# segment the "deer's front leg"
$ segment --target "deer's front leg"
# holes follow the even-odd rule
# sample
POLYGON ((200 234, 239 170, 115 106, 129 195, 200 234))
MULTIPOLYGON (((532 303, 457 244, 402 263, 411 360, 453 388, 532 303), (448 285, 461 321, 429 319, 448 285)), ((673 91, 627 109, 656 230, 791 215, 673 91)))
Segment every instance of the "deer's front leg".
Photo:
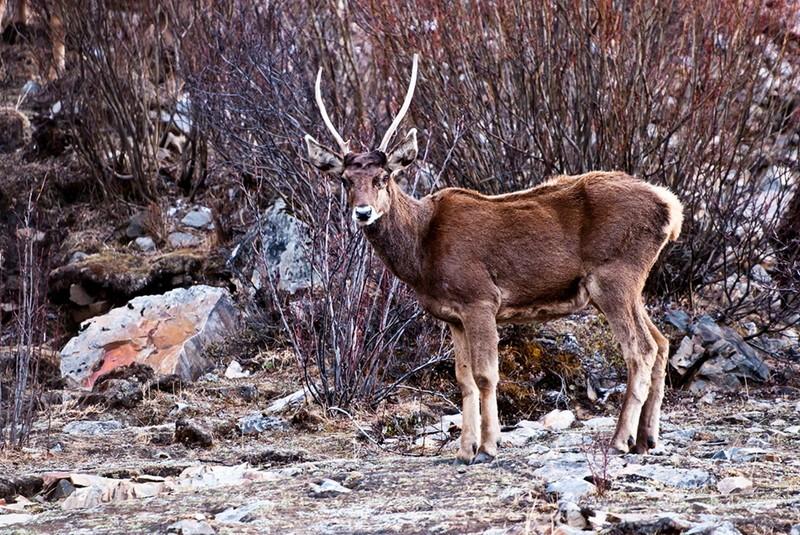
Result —
POLYGON ((481 439, 477 454, 473 459, 473 463, 491 462, 497 456, 497 447, 500 436, 500 427, 497 406, 496 392, 499 379, 498 354, 498 333, 494 314, 482 314, 470 318, 465 324, 465 329, 469 346, 474 380, 479 391, 481 412, 481 439))
POLYGON ((479 390, 474 380, 468 343, 463 327, 449 324, 454 346, 455 360, 455 373, 462 395, 462 429, 460 441, 460 446, 457 456, 458 460, 465 463, 471 462, 477 451, 480 438, 479 434, 479 390))

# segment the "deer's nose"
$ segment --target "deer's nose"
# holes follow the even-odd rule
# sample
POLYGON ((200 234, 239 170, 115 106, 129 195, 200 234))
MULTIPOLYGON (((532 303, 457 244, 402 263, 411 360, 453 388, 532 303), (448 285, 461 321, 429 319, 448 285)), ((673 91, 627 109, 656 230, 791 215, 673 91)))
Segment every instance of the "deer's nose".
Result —
POLYGON ((372 215, 372 207, 368 205, 361 205, 363 206, 358 206, 354 208, 354 213, 355 219, 359 221, 364 222, 368 221, 372 215))

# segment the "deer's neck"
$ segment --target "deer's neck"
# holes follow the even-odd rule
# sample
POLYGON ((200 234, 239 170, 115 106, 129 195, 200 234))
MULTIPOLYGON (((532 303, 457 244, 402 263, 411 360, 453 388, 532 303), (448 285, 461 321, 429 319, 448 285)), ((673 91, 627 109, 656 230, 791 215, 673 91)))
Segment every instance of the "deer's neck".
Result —
POLYGON ((425 201, 417 200, 405 193, 392 179, 388 185, 391 201, 390 210, 377 221, 364 229, 365 234, 377 254, 391 271, 404 282, 414 287, 420 282, 422 253, 421 246, 421 239, 430 219, 430 208, 425 201))

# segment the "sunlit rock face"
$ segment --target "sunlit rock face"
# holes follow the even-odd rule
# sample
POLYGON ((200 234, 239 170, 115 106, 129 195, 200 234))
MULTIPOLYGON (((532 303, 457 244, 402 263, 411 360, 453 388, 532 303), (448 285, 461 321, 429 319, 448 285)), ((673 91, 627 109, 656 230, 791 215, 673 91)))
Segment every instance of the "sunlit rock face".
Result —
POLYGON ((113 309, 104 315, 96 317, 84 323, 79 334, 68 342, 61 352, 61 374, 71 385, 91 389, 98 378, 116 368, 134 363, 150 366, 158 374, 174 374, 187 381, 195 379, 205 371, 209 363, 202 353, 207 344, 220 340, 237 326, 238 313, 227 290, 208 286, 195 286, 185 289, 176 289, 161 295, 143 296, 132 299, 126 306, 113 309))

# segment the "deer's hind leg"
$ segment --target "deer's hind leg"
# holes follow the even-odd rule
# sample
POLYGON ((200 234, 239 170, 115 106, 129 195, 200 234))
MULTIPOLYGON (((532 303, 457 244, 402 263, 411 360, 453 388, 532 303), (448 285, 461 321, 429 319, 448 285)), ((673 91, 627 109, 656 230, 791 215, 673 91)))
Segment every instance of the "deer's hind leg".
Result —
POLYGON ((658 444, 661 409, 664 393, 666 369, 669 351, 669 342, 657 328, 645 311, 643 316, 651 334, 657 345, 657 352, 654 365, 652 369, 650 391, 641 414, 638 429, 636 445, 636 453, 645 453, 650 449, 655 448, 658 444))
POLYGON ((650 393, 652 374, 658 348, 648 326, 646 315, 641 299, 641 289, 643 282, 634 274, 626 274, 624 268, 616 266, 602 274, 593 275, 587 284, 592 301, 605 315, 617 340, 620 344, 628 373, 627 387, 616 429, 612 441, 612 446, 619 451, 628 452, 635 446, 638 427, 643 406, 650 393))

